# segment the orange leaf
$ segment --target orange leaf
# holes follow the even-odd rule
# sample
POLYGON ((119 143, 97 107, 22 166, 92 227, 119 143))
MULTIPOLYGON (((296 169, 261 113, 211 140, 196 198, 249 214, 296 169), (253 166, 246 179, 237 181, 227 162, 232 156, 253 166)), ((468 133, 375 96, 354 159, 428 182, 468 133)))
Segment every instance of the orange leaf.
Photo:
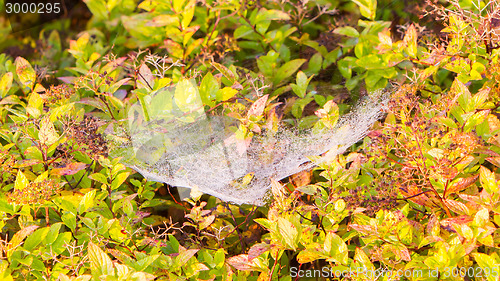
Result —
POLYGON ((461 178, 456 181, 453 183, 451 185, 447 190, 447 194, 450 194, 455 193, 461 191, 465 189, 476 182, 479 177, 479 175, 475 175, 477 176, 473 176, 466 178, 461 178))
POLYGON ((409 200, 420 205, 424 206, 428 206, 432 204, 432 202, 428 196, 425 193, 417 196, 414 195, 416 195, 422 192, 419 188, 413 185, 406 187, 401 187, 400 190, 403 196, 410 198, 409 200), (411 197, 414 196, 415 196, 416 197, 411 197))
POLYGON ((469 208, 464 204, 461 202, 450 199, 444 199, 444 202, 447 207, 456 213, 458 213, 469 214, 470 212, 469 208))

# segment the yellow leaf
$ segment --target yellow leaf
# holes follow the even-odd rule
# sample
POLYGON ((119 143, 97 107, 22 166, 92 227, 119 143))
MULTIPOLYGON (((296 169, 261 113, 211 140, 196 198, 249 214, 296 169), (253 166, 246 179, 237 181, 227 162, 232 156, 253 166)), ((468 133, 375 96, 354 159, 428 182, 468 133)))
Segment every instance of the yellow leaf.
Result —
POLYGON ((0 80, 0 98, 2 98, 6 96, 12 85, 13 78, 13 74, 10 72, 8 72, 4 74, 0 80))
POLYGON ((32 90, 34 84, 36 79, 36 74, 34 70, 30 64, 27 60, 21 57, 17 57, 15 61, 16 67, 16 72, 21 83, 25 88, 29 88, 29 90, 32 90))
POLYGON ((14 189, 19 190, 23 190, 29 184, 29 180, 26 177, 21 171, 22 170, 18 170, 18 174, 17 174, 14 186, 14 189))
POLYGON ((283 239, 283 240, 288 248, 295 250, 297 246, 297 239, 299 234, 295 226, 289 221, 279 216, 277 224, 278 225, 279 233, 283 239))
POLYGON ((321 258, 323 256, 320 254, 320 250, 322 249, 306 249, 304 250, 299 252, 299 253, 297 256, 297 261, 300 263, 309 263, 321 258))
POLYGON ((12 253, 20 244, 25 238, 36 230, 39 226, 35 225, 31 225, 20 230, 13 236, 8 247, 7 248, 7 258, 8 256, 9 258, 12 253))
POLYGON ((45 117, 41 122, 39 133, 39 139, 42 144, 49 146, 56 142, 59 137, 56 131, 55 130, 53 123, 52 122, 51 123, 49 118, 45 117))
POLYGON ((417 53, 417 32, 415 26, 412 24, 407 30, 404 37, 403 41, 404 43, 407 47, 407 51, 410 56, 415 57, 416 57, 417 53))

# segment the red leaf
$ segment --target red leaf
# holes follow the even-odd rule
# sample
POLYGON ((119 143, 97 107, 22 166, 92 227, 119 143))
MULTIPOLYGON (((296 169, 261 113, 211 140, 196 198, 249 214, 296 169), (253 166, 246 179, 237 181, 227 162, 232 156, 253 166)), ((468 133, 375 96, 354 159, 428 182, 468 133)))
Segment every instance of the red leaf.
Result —
POLYGON ((87 164, 78 162, 75 162, 60 168, 53 169, 52 172, 53 175, 57 175, 61 176, 66 175, 73 175, 87 167, 87 164))
POLYGON ((448 231, 452 232, 456 232, 455 227, 464 224, 466 224, 472 221, 472 218, 468 217, 470 216, 463 215, 461 216, 460 216, 452 218, 444 219, 440 221, 441 226, 448 231))
POLYGON ((248 253, 248 260, 251 261, 255 258, 262 254, 270 249, 270 245, 265 243, 258 243, 260 244, 256 244, 251 247, 248 253))
POLYGON ((247 114, 247 118, 251 116, 259 116, 263 114, 267 100, 268 100, 269 95, 264 95, 256 101, 253 104, 250 108, 247 114))
POLYGON ((35 159, 27 159, 19 162, 14 165, 15 168, 22 168, 31 166, 43 163, 41 160, 35 159))
POLYGON ((349 227, 365 235, 373 234, 377 234, 377 233, 376 229, 372 226, 368 225, 350 224, 349 223, 349 227))
POLYGON ((245 254, 241 254, 241 255, 230 257, 232 258, 227 259, 227 263, 229 264, 238 270, 247 271, 253 271, 257 268, 256 264, 251 261, 249 261, 248 257, 249 256, 245 254))
POLYGON ((73 84, 73 82, 78 78, 76 77, 66 76, 68 77, 60 77, 56 78, 67 84, 73 84))

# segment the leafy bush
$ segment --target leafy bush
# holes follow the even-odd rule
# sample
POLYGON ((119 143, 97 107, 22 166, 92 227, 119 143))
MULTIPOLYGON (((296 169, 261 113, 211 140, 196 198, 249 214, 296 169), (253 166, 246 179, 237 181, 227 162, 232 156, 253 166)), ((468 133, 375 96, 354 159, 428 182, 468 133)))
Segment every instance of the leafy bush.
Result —
MULTIPOLYGON (((342 1, 184 1, 84 0, 92 15, 84 31, 68 29, 70 21, 65 18, 36 29, 38 39, 31 33, 10 33, 5 16, 0 16, 0 33, 5 39, 0 57, 0 219, 0 272, 2 280, 296 280, 302 277, 366 280, 422 280, 497 280, 500 273, 499 239, 500 211, 499 179, 500 155, 498 28, 499 8, 496 2, 455 1, 415 5, 420 15, 397 11, 398 18, 433 17, 429 22, 407 23, 398 30, 390 21, 387 3, 367 0, 342 1), (134 103, 146 104, 152 92, 183 82, 194 81, 206 114, 230 117, 240 122, 234 133, 247 145, 257 135, 275 130, 282 123, 304 129, 335 126, 341 113, 347 112, 356 101, 376 90, 392 93, 384 116, 366 136, 345 153, 280 182, 272 180, 272 202, 262 207, 229 204, 192 190, 190 198, 182 202, 174 187, 147 180, 125 164, 115 150, 131 140, 129 135, 109 135, 121 128, 134 103), (37 50, 13 57, 14 49, 25 46, 37 50)), ((189 95, 184 95, 178 103, 190 108, 189 95)), ((242 177, 238 188, 244 188, 253 175, 242 177)), ((158 149, 158 158, 167 151, 158 149)))

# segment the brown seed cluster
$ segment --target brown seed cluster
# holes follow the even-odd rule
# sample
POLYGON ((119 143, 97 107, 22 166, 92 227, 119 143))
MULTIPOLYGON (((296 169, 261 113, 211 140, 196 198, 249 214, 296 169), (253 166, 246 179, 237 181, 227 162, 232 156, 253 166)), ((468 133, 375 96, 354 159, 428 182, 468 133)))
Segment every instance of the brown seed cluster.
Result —
POLYGON ((396 209, 398 203, 396 199, 398 194, 391 184, 385 182, 381 182, 381 184, 375 188, 377 195, 367 194, 368 192, 366 187, 362 188, 357 188, 354 190, 349 190, 349 195, 343 198, 347 205, 349 209, 353 210, 357 208, 365 208, 364 213, 370 216, 374 215, 376 213, 380 210, 391 210, 396 209))
POLYGON ((6 149, 0 148, 0 172, 2 176, 1 178, 2 182, 8 181, 13 178, 14 171, 13 167, 15 163, 15 159, 13 155, 9 154, 8 150, 6 149))
POLYGON ((60 163, 58 163, 62 166, 70 164, 74 158, 74 157, 71 152, 72 151, 70 148, 69 144, 66 142, 59 144, 55 150, 53 157, 56 158, 61 159, 60 163))
POLYGON ((66 85, 66 84, 56 86, 52 86, 41 96, 47 104, 54 104, 58 102, 58 101, 62 101, 66 100, 71 97, 74 93, 74 90, 66 85))
POLYGON ((500 103, 500 62, 495 62, 497 63, 491 63, 490 62, 488 71, 485 71, 485 74, 486 78, 493 81, 490 86, 491 87, 491 91, 489 95, 490 100, 494 103, 496 104, 500 103))
POLYGON ((202 50, 202 54, 203 60, 215 61, 216 62, 221 62, 223 58, 228 57, 226 54, 236 51, 239 51, 239 48, 235 39, 227 34, 224 34, 217 37, 213 46, 212 45, 212 50, 202 50))
POLYGON ((99 90, 101 86, 105 84, 109 86, 114 82, 114 78, 108 75, 107 70, 102 73, 98 72, 99 71, 89 70, 86 75, 82 76, 75 80, 74 85, 75 90, 79 90, 81 89, 90 91, 97 95, 104 94, 99 90))
POLYGON ((108 147, 106 142, 101 133, 97 133, 100 123, 99 119, 91 116, 85 116, 83 121, 78 124, 73 125, 68 127, 68 136, 72 139, 83 148, 85 153, 94 159, 98 159, 100 155, 107 157, 108 153, 108 147))
POLYGON ((27 186, 22 189, 15 189, 10 193, 8 197, 9 201, 18 204, 30 204, 43 203, 51 198, 55 193, 56 195, 60 188, 56 181, 52 179, 39 182, 30 182, 27 186))

